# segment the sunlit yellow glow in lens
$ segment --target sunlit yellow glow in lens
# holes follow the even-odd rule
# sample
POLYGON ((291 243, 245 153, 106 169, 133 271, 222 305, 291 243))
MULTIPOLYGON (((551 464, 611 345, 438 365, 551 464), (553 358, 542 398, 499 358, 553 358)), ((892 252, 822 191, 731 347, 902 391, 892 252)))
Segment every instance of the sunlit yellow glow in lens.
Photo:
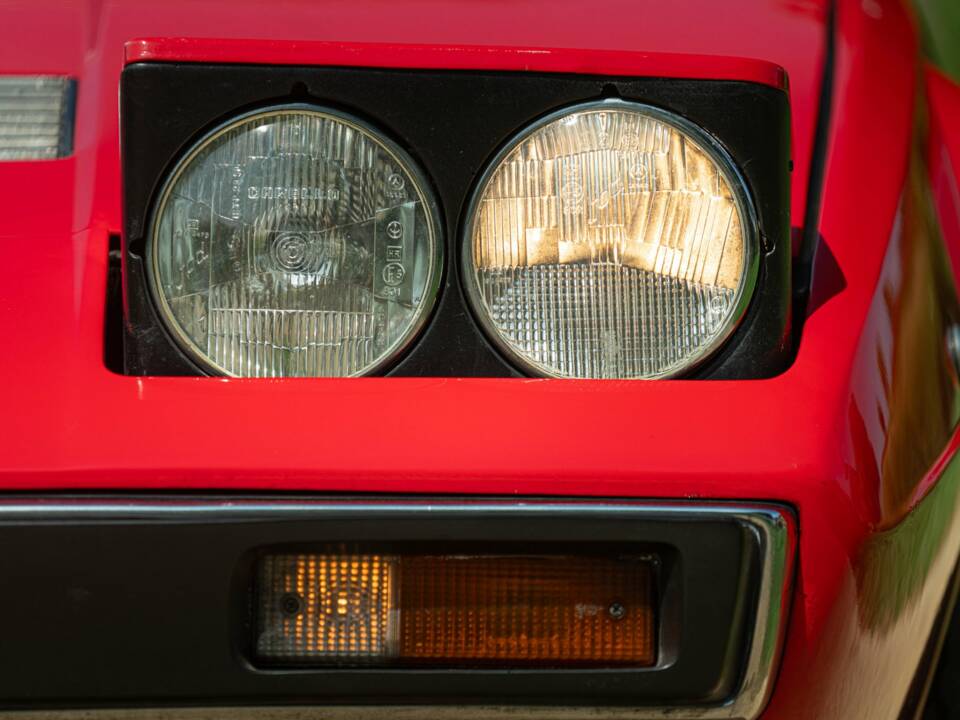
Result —
POLYGON ((507 151, 479 187, 470 228, 468 283, 485 324, 515 357, 536 373, 573 377, 659 377, 678 373, 702 358, 723 341, 742 312, 752 249, 747 241, 748 217, 734 177, 716 149, 691 126, 645 106, 615 101, 571 109, 522 136, 507 151))
POLYGON ((390 559, 374 555, 276 555, 265 558, 261 566, 262 602, 260 608, 260 626, 263 630, 258 639, 257 655, 266 658, 341 659, 354 662, 367 658, 379 658, 388 653, 394 565, 390 559))

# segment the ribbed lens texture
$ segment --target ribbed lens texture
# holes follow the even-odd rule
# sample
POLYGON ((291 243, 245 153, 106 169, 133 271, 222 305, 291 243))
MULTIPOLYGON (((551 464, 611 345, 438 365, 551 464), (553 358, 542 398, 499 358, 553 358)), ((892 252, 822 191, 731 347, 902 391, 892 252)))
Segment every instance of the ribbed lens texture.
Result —
POLYGON ((333 114, 288 108, 249 117, 204 140, 162 196, 153 242, 154 281, 169 314, 167 320, 184 342, 218 371, 237 376, 347 376, 365 373, 404 345, 433 301, 439 269, 436 230, 425 191, 414 178, 409 160, 365 129, 333 114))
POLYGON ((695 139, 677 126, 632 107, 618 105, 573 111, 541 127, 510 150, 481 187, 473 221, 471 243, 476 299, 500 339, 534 370, 550 375, 592 378, 653 378, 678 372, 712 350, 735 321, 746 273, 745 221, 726 173, 695 139))
POLYGON ((259 582, 261 601, 259 611, 257 653, 259 657, 272 660, 293 659, 352 663, 381 657, 387 653, 389 617, 392 599, 393 566, 390 559, 374 555, 276 555, 265 558, 261 564, 259 582))
POLYGON ((627 556, 611 557, 551 555, 387 555, 332 550, 315 553, 288 553, 262 556, 257 567, 256 659, 271 664, 462 667, 583 667, 650 666, 657 660, 653 561, 648 557, 627 556))
POLYGON ((548 665, 653 664, 655 648, 651 576, 649 563, 592 558, 562 557, 510 557, 436 558, 404 558, 401 579, 401 657, 424 661, 435 660, 548 665))
POLYGON ((73 120, 72 81, 67 78, 50 76, 2 76, 0 80, 0 161, 53 159, 69 155, 72 150, 73 120))

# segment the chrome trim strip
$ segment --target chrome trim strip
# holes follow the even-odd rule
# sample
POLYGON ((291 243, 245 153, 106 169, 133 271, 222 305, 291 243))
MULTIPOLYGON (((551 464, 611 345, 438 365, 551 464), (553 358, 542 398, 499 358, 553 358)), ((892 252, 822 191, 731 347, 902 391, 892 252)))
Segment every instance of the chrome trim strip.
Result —
POLYGON ((789 510, 778 505, 726 503, 652 503, 646 502, 574 501, 416 500, 347 500, 265 499, 113 498, 8 498, 0 501, 0 522, 57 523, 67 521, 210 522, 267 516, 289 518, 335 512, 346 517, 374 512, 402 515, 417 513, 519 515, 546 512, 553 514, 628 514, 662 519, 716 516, 736 521, 754 533, 762 556, 762 571, 756 615, 744 677, 734 697, 723 705, 644 707, 455 706, 354 706, 206 708, 160 708, 12 711, 0 713, 4 720, 422 720, 502 720, 521 717, 537 720, 755 720, 766 706, 772 691, 775 670, 782 648, 790 586, 789 510))

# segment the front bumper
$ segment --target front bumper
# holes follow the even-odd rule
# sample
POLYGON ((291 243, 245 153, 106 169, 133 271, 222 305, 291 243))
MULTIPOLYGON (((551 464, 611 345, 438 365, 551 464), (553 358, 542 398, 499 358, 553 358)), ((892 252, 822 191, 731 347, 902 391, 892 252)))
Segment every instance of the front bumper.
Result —
MULTIPOLYGON (((309 717, 308 704, 324 717, 443 717, 644 718, 756 718, 767 702, 781 646, 796 544, 794 515, 783 506, 755 504, 373 499, 333 500, 207 497, 127 498, 7 498, 0 505, 0 569, 11 590, 0 596, 0 616, 13 619, 0 650, 5 672, 0 679, 0 703, 7 708, 50 708, 295 704, 270 711, 278 717, 309 717), (443 547, 450 543, 552 543, 574 549, 598 543, 656 547, 663 566, 659 579, 659 658, 655 667, 639 669, 568 670, 414 669, 260 669, 250 659, 253 558, 261 548, 319 543, 414 543, 443 547)), ((159 709, 118 711, 120 717, 162 717, 159 709)), ((72 717, 65 709, 52 716, 72 717)))

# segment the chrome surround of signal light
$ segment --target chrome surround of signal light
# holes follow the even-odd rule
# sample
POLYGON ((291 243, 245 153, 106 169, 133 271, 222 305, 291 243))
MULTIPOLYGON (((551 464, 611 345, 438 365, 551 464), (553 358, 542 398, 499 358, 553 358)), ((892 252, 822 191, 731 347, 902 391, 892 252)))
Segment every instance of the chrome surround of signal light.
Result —
POLYGON ((692 140, 714 164, 727 181, 734 198, 735 209, 741 218, 744 255, 741 277, 730 312, 720 331, 711 340, 689 355, 686 361, 666 371, 630 378, 662 379, 680 376, 702 365, 725 344, 744 318, 757 283, 760 260, 760 231, 756 210, 745 179, 733 160, 721 144, 704 129, 676 113, 636 101, 610 98, 571 105, 551 113, 526 126, 507 140, 496 155, 488 162, 471 192, 461 239, 461 269, 465 291, 474 315, 492 344, 519 369, 532 375, 547 377, 576 377, 551 371, 514 349, 496 326, 479 289, 473 250, 473 240, 479 213, 479 205, 489 182, 506 158, 524 142, 546 126, 579 113, 601 110, 632 111, 672 127, 692 140))
POLYGON ((76 81, 70 77, 47 75, 2 75, 0 79, 0 162, 33 161, 65 158, 72 153, 75 115, 76 81))
POLYGON ((557 515, 613 514, 662 520, 698 518, 726 519, 737 522, 754 535, 761 558, 755 618, 749 633, 747 658, 743 676, 733 696, 723 704, 700 706, 591 707, 414 705, 211 708, 154 708, 12 711, 0 715, 11 720, 275 720, 505 720, 519 716, 540 720, 752 720, 759 717, 770 697, 776 667, 781 653, 790 598, 792 558, 789 511, 772 504, 706 503, 640 503, 600 501, 546 501, 528 502, 483 500, 443 503, 410 500, 328 501, 254 499, 217 502, 133 497, 129 499, 38 498, 0 501, 0 521, 55 523, 82 520, 125 520, 143 522, 162 522, 187 517, 194 523, 261 517, 267 513, 291 520, 313 518, 318 512, 349 515, 374 511, 399 518, 441 512, 453 515, 488 511, 492 516, 547 512, 557 515))

